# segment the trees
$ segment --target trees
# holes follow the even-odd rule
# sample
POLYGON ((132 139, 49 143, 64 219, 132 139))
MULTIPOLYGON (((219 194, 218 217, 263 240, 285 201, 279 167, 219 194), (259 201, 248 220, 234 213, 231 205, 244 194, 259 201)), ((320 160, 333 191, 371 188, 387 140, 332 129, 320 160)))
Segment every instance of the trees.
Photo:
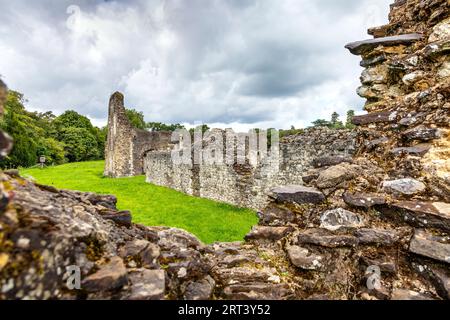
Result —
POLYGON ((128 118, 133 126, 134 127, 140 129, 146 129, 147 127, 146 122, 145 124, 144 116, 142 112, 139 112, 134 109, 127 109, 126 112, 128 118))
POLYGON ((0 162, 0 168, 6 168, 29 167, 37 164, 39 156, 46 156, 46 164, 61 164, 68 161, 81 161, 103 159, 106 136, 106 128, 101 129, 93 126, 90 120, 74 111, 67 111, 57 117, 51 112, 40 113, 27 111, 24 106, 25 101, 21 93, 14 91, 9 91, 6 99, 4 116, 0 123, 0 128, 9 133, 14 138, 14 146, 10 155, 0 162))
POLYGON ((353 116, 354 118, 355 113, 352 109, 347 112, 347 117, 345 125, 344 125, 342 121, 339 120, 340 116, 337 112, 333 112, 331 116, 331 121, 328 121, 323 119, 319 119, 312 122, 314 128, 315 127, 327 127, 331 129, 353 129, 355 126, 351 123, 353 116))
POLYGON ((87 130, 92 133, 94 132, 94 128, 90 120, 86 117, 81 115, 75 111, 69 110, 54 119, 53 124, 57 132, 62 132, 64 128, 74 127, 75 128, 83 128, 87 130))
POLYGON ((313 122, 312 121, 313 127, 329 127, 331 123, 326 120, 322 119, 318 119, 313 122))
POLYGON ((1 162, 0 166, 3 168, 8 168, 22 166, 30 166, 36 163, 36 157, 38 146, 38 140, 42 137, 43 133, 41 129, 35 125, 33 119, 23 106, 24 99, 22 94, 14 91, 10 91, 7 96, 5 107, 5 113, 3 118, 0 123, 0 128, 9 133, 15 141, 13 149, 9 156, 1 162))
POLYGON ((69 110, 54 119, 53 123, 54 133, 54 137, 64 145, 65 155, 66 159, 70 162, 86 161, 91 160, 96 160, 104 158, 104 152, 106 136, 106 129, 101 129, 94 127, 89 119, 85 116, 81 115, 75 111, 69 110))
POLYGON ((100 158, 100 154, 96 137, 90 132, 84 128, 69 127, 61 130, 60 135, 61 140, 63 143, 66 156, 69 162, 78 162, 83 161, 96 160, 100 158))
POLYGON ((179 124, 166 124, 158 122, 148 122, 146 126, 146 128, 152 131, 168 131, 172 132, 178 129, 185 129, 185 127, 183 125, 179 124))
POLYGON ((330 126, 328 126, 332 129, 344 129, 344 125, 343 125, 342 121, 339 120, 340 115, 336 112, 333 112, 332 117, 331 115, 331 119, 330 126))
POLYGON ((355 115, 355 111, 353 110, 349 110, 347 113, 346 123, 345 127, 348 129, 352 129, 356 127, 355 126, 352 121, 352 120, 355 115))

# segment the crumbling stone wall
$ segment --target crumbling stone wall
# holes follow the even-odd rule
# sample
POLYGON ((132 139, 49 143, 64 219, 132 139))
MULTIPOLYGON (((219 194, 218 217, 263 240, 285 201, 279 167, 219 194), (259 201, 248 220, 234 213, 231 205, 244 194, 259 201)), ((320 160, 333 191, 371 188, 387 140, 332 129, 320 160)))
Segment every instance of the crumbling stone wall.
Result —
POLYGON ((361 75, 362 86, 358 90, 358 94, 368 100, 364 108, 370 113, 355 118, 354 123, 360 126, 361 137, 365 140, 366 147, 364 151, 367 156, 376 155, 378 161, 383 162, 384 166, 389 168, 389 173, 397 178, 410 177, 418 178, 427 182, 430 193, 435 196, 450 201, 450 140, 449 136, 450 118, 450 59, 449 55, 450 33, 449 2, 436 0, 423 2, 409 1, 397 1, 392 5, 389 24, 368 30, 376 39, 349 44, 347 48, 353 53, 362 56, 361 65, 366 68, 361 75))
POLYGON ((169 187, 188 194, 228 203, 242 207, 252 208, 256 210, 263 208, 267 204, 269 191, 274 187, 279 185, 298 184, 303 184, 302 177, 306 171, 314 166, 313 159, 320 157, 333 156, 350 157, 356 149, 356 133, 349 130, 330 130, 326 128, 317 128, 307 130, 300 135, 286 137, 279 143, 280 163, 270 163, 266 161, 259 162, 256 168, 249 164, 238 165, 216 164, 205 164, 194 166, 173 164, 171 158, 170 151, 163 152, 159 151, 146 153, 145 162, 145 170, 148 183, 169 187))
POLYGON ((127 117, 124 105, 124 96, 120 93, 116 92, 111 97, 109 105, 108 127, 108 131, 105 155, 105 166, 104 175, 113 178, 132 176, 144 174, 144 165, 143 160, 146 152, 157 150, 163 150, 169 148, 170 144, 171 133, 167 132, 151 132, 134 128, 127 117))
POLYGON ((445 165, 445 144, 448 140, 443 131, 448 130, 448 78, 436 76, 450 52, 440 42, 433 34, 437 30, 448 30, 444 25, 450 10, 446 0, 399 0, 393 5, 389 25, 371 30, 378 38, 375 46, 373 41, 349 45, 350 50, 359 50, 363 44, 368 50, 364 55, 372 53, 385 55, 388 68, 412 54, 419 56, 420 69, 432 73, 424 80, 430 84, 411 88, 391 80, 367 106, 380 102, 368 115, 355 117, 360 145, 352 159, 337 157, 317 157, 312 162, 315 167, 303 175, 305 185, 280 186, 272 190, 269 204, 259 213, 260 221, 245 238, 244 242, 203 244, 187 232, 172 228, 148 227, 132 224, 130 212, 116 210, 116 197, 58 190, 19 178, 17 171, 0 172, 0 299, 257 299, 276 299, 425 300, 450 299, 450 207, 445 165), (66 267, 81 266, 81 289, 68 289, 66 267), (388 30, 388 36, 420 31, 422 39, 399 43, 373 30, 388 30), (429 48, 437 53, 431 60, 425 55, 429 48), (391 84, 399 89, 398 95, 390 96, 391 84), (436 170, 429 170, 427 165, 437 165, 436 170))

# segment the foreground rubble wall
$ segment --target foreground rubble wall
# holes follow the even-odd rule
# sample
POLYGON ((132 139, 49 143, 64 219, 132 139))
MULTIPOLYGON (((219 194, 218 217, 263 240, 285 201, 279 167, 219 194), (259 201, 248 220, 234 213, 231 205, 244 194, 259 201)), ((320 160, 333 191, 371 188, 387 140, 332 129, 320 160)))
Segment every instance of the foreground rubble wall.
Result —
POLYGON ((351 160, 341 157, 318 157, 313 160, 314 167, 302 176, 305 185, 278 186, 271 191, 269 204, 259 212, 260 223, 249 232, 244 242, 203 244, 186 231, 170 228, 146 227, 132 224, 130 212, 116 210, 116 197, 59 190, 33 183, 18 176, 16 171, 0 173, 0 299, 303 299, 426 300, 450 299, 450 209, 446 163, 448 119, 448 77, 436 77, 448 58, 448 36, 440 35, 449 15, 448 2, 438 0, 401 0, 393 4, 389 25, 370 30, 379 40, 348 45, 349 50, 363 55, 363 61, 373 56, 377 66, 394 67, 389 73, 388 82, 374 88, 374 79, 364 92, 377 89, 377 96, 370 96, 366 108, 370 113, 355 118, 360 146, 351 160), (415 70, 430 72, 424 79, 427 84, 406 85, 412 76, 389 78, 403 68, 395 65, 410 55, 417 55, 420 62, 415 70), (81 273, 81 289, 70 289, 67 285, 69 266, 79 266, 81 273), (382 39, 386 36, 402 35, 410 32, 422 34, 392 39, 382 39), (434 52, 430 59, 423 55, 430 51, 434 52))

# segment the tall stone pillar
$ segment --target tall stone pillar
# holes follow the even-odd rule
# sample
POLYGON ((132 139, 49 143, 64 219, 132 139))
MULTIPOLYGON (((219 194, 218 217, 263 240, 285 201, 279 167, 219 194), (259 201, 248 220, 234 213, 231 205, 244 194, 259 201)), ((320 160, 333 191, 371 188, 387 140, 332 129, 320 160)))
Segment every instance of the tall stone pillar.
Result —
POLYGON ((105 155, 105 166, 104 175, 113 178, 130 176, 134 175, 133 164, 133 142, 134 130, 127 117, 124 105, 124 98, 123 94, 116 92, 111 96, 109 104, 108 131, 105 155))

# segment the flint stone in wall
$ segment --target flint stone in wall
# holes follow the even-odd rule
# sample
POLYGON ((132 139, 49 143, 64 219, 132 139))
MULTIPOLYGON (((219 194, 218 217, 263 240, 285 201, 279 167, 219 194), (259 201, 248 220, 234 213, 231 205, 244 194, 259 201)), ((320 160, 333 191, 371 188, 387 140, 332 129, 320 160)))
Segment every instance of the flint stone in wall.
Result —
POLYGON ((138 256, 141 252, 149 246, 150 242, 145 240, 139 239, 137 240, 131 241, 126 244, 126 245, 119 249, 119 253, 120 257, 125 258, 130 257, 134 257, 138 256))
POLYGON ((407 140, 413 140, 428 141, 440 138, 440 133, 438 129, 434 128, 430 128, 419 126, 421 127, 414 128, 406 131, 402 133, 402 136, 407 140))
POLYGON ((327 189, 335 187, 343 182, 353 179, 357 173, 358 166, 350 165, 346 163, 342 163, 335 166, 330 167, 326 170, 322 171, 317 180, 317 187, 321 189, 327 189))
POLYGON ((366 85, 375 84, 382 84, 387 82, 388 78, 388 68, 383 65, 379 65, 381 66, 372 67, 364 70, 361 75, 360 79, 362 84, 366 85))
POLYGON ((439 261, 450 264, 450 245, 448 238, 446 243, 444 238, 432 235, 424 230, 416 230, 409 247, 410 252, 433 259, 439 261))
POLYGON ((414 71, 416 72, 409 73, 405 75, 402 79, 402 81, 405 85, 410 86, 414 85, 414 84, 423 79, 426 75, 423 71, 414 71))
POLYGON ((343 199, 345 203, 351 206, 356 207, 366 208, 367 209, 372 207, 376 205, 381 205, 386 203, 386 198, 383 196, 378 194, 370 193, 356 193, 352 194, 348 192, 347 192, 343 194, 343 199))
POLYGON ((389 90, 390 89, 386 86, 388 85, 380 84, 375 84, 371 85, 364 85, 358 88, 356 92, 360 97, 368 99, 374 99, 378 100, 383 98, 383 97, 389 90))
POLYGON ((381 137, 381 138, 376 139, 365 142, 365 144, 367 148, 369 151, 374 149, 380 146, 389 142, 389 138, 385 137, 381 137))
POLYGON ((388 181, 384 181, 382 187, 384 191, 392 194, 399 195, 406 195, 411 196, 423 192, 426 188, 425 184, 421 182, 414 179, 408 178, 396 180, 388 181))
POLYGON ((296 185, 289 185, 291 186, 279 187, 272 190, 272 194, 273 198, 279 202, 290 202, 300 204, 317 204, 322 203, 325 199, 324 194, 320 191, 314 188, 296 185))
POLYGON ((429 38, 429 42, 434 42, 450 38, 450 18, 447 18, 447 19, 439 23, 433 27, 433 31, 430 36, 429 38))
POLYGON ((378 38, 361 41, 354 42, 346 45, 345 48, 349 50, 352 54, 359 55, 363 54, 372 50, 379 46, 389 46, 404 45, 408 45, 422 39, 424 35, 416 33, 408 34, 386 37, 378 38))
POLYGON ((428 227, 440 229, 446 231, 450 231, 450 204, 439 202, 404 201, 399 201, 392 204, 377 206, 377 209, 387 218, 399 222, 405 222, 413 226, 420 227, 428 227))
POLYGON ((447 61, 442 64, 437 73, 437 77, 440 79, 450 78, 450 61, 447 61))
POLYGON ((343 227, 357 228, 363 226, 363 219, 357 214, 347 210, 340 208, 336 209, 330 210, 324 212, 320 218, 321 222, 320 227, 328 230, 333 231, 337 230, 343 227))
POLYGON ((308 249, 297 246, 289 246, 287 249, 288 256, 293 265, 299 268, 306 270, 317 270, 323 267, 323 257, 310 252, 308 249))

